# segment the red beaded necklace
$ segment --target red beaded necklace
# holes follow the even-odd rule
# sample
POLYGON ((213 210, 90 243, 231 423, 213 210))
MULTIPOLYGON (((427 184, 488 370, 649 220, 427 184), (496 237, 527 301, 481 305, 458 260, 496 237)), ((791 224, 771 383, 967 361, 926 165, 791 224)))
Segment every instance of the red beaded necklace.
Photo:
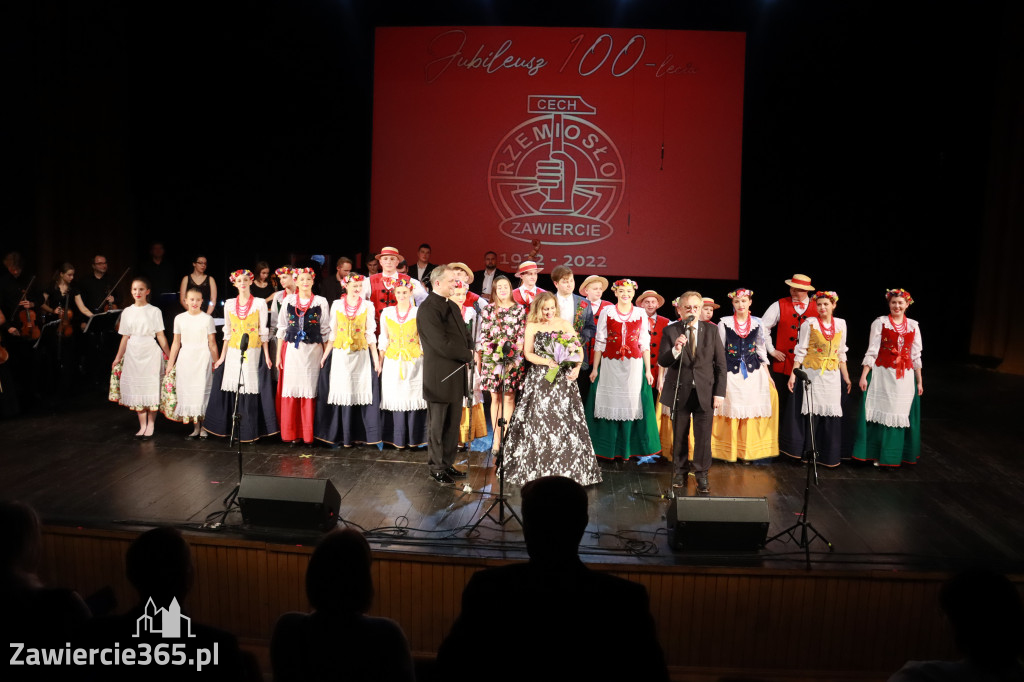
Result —
POLYGON ((241 321, 247 317, 254 301, 254 297, 250 296, 248 300, 245 304, 242 304, 240 296, 236 298, 236 315, 241 321))
POLYGON ((396 312, 396 317, 399 324, 404 324, 408 318, 411 313, 412 309, 411 304, 404 315, 399 311, 399 308, 396 304, 395 308, 396 312))
POLYGON ((348 297, 346 296, 343 300, 344 310, 346 317, 353 320, 356 316, 361 306, 362 299, 357 299, 355 306, 350 306, 348 302, 348 297))
POLYGON ((629 310, 624 316, 621 314, 617 305, 614 306, 614 311, 617 318, 624 324, 629 320, 634 309, 631 303, 629 310))
POLYGON ((904 315, 903 322, 898 326, 894 321, 891 315, 889 315, 888 318, 890 324, 894 330, 901 336, 908 332, 908 322, 906 317, 904 315))
POLYGON ((836 329, 834 318, 827 327, 823 320, 819 318, 819 325, 822 335, 826 340, 831 341, 834 337, 836 329))
POLYGON ((297 293, 296 296, 296 302, 295 306, 296 312, 301 315, 305 313, 309 308, 313 301, 313 296, 311 293, 304 306, 301 301, 301 294, 297 293))
POLYGON ((746 338, 749 334, 752 327, 752 319, 748 314, 745 323, 740 323, 738 319, 734 316, 734 330, 736 334, 742 338, 746 338))

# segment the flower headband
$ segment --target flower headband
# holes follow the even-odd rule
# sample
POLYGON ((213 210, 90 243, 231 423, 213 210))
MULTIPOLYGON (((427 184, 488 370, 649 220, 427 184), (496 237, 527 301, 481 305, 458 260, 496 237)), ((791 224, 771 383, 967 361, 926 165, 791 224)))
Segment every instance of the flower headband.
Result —
POLYGON ((304 274, 309 274, 315 279, 316 275, 315 270, 310 267, 305 267, 301 268, 296 268, 292 270, 292 275, 297 279, 299 275, 304 274))
POLYGON ((241 269, 233 272, 229 275, 229 279, 230 283, 234 284, 237 278, 243 277, 247 277, 251 280, 254 280, 253 274, 250 270, 246 269, 241 269))
POLYGON ((901 297, 905 299, 908 306, 913 303, 913 299, 908 291, 901 288, 888 290, 885 294, 887 301, 894 297, 901 297))
POLYGON ((613 283, 613 288, 617 289, 621 287, 627 286, 631 286, 634 290, 638 289, 638 285, 636 281, 626 278, 621 279, 617 280, 613 283))
POLYGON ((740 288, 736 290, 728 293, 727 298, 734 299, 742 296, 746 296, 751 299, 755 293, 751 290, 743 288, 740 288))
POLYGON ((467 284, 459 280, 456 280, 451 283, 451 289, 463 289, 467 288, 467 284))
POLYGON ((817 300, 822 298, 826 298, 830 300, 834 306, 838 301, 839 298, 837 293, 833 291, 817 291, 814 296, 814 299, 817 300))
POLYGON ((354 273, 347 275, 344 279, 345 284, 356 282, 363 282, 366 278, 365 276, 358 273, 354 273))
POLYGON ((407 274, 402 273, 395 276, 394 287, 403 287, 411 289, 412 287, 412 278, 407 274))
POLYGON ((279 277, 285 275, 291 275, 294 273, 290 267, 278 267, 274 272, 275 275, 279 277))

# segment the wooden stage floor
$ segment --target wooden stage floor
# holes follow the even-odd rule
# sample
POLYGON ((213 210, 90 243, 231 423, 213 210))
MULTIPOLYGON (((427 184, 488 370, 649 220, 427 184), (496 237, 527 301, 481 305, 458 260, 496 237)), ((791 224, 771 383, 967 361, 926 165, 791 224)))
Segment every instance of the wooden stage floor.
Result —
MULTIPOLYGON (((809 520, 836 548, 832 554, 820 542, 811 546, 813 568, 947 571, 979 562, 1007 572, 1024 573, 1024 456, 1016 430, 1024 414, 1024 379, 964 366, 929 368, 923 406, 923 450, 920 464, 891 471, 845 462, 836 470, 820 468, 820 485, 812 491, 809 520)), ((57 414, 40 414, 0 423, 5 433, 0 446, 0 496, 33 503, 48 524, 110 529, 169 524, 195 531, 216 511, 237 480, 237 458, 224 440, 186 441, 187 427, 159 419, 156 437, 145 443, 132 439, 138 421, 128 411, 95 398, 84 398, 57 414)), ((330 478, 341 494, 341 517, 369 531, 376 550, 448 556, 520 559, 526 557, 521 531, 514 520, 503 528, 486 519, 472 535, 466 529, 480 518, 497 486, 489 454, 473 451, 462 456, 473 492, 440 486, 428 478, 424 452, 369 448, 338 449, 291 447, 273 440, 243 447, 245 473, 330 478)), ((773 542, 757 553, 673 551, 668 547, 665 517, 669 502, 656 496, 670 490, 671 464, 606 465, 603 483, 590 489, 591 522, 580 549, 586 561, 616 564, 801 568, 805 554, 791 543, 773 542)), ((710 477, 713 496, 767 497, 773 534, 794 522, 802 504, 804 466, 775 460, 752 466, 715 462, 710 477)), ((302 544, 315 543, 316 533, 244 528, 239 513, 230 514, 220 535, 302 544)), ((510 488, 512 506, 519 509, 518 488, 510 488)), ((695 495, 692 480, 684 495, 695 495)))

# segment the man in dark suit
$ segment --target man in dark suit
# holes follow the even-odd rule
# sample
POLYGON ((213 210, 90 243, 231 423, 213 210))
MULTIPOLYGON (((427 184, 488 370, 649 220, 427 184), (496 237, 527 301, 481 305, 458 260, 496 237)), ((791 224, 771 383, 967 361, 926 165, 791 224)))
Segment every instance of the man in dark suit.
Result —
POLYGON ((466 473, 454 467, 463 397, 466 393, 468 364, 473 360, 472 342, 458 306, 448 300, 455 272, 446 265, 436 265, 431 274, 431 292, 417 309, 417 326, 423 350, 423 396, 428 405, 428 457, 431 477, 440 483, 453 483, 455 478, 465 477, 466 473))
POLYGON ((568 478, 553 476, 535 479, 522 487, 522 523, 530 562, 487 569, 473 575, 463 592, 461 613, 440 648, 437 659, 437 679, 451 679, 468 671, 486 670, 488 680, 520 682, 524 680, 668 680, 667 669, 650 610, 647 592, 642 585, 587 568, 578 558, 578 546, 588 523, 587 494, 582 486, 568 478), (514 643, 496 660, 494 647, 480 645, 481 632, 513 633, 514 643), (614 633, 625 633, 629 646, 595 648, 595 638, 614 633))
POLYGON ((697 493, 709 494, 708 473, 712 462, 711 447, 711 434, 714 409, 720 408, 723 403, 726 390, 726 369, 724 348, 715 325, 699 321, 703 302, 701 295, 690 290, 678 298, 676 308, 681 320, 666 326, 659 349, 658 365, 667 368, 661 402, 674 411, 674 441, 673 458, 676 463, 676 472, 673 482, 673 487, 685 487, 688 473, 693 472, 697 482, 697 493), (693 419, 694 441, 693 463, 688 462, 688 435, 691 415, 693 419))
POLYGON ((494 279, 502 275, 511 278, 511 274, 503 271, 497 268, 498 257, 496 252, 489 251, 484 255, 485 265, 485 269, 474 271, 470 287, 470 291, 490 301, 493 293, 491 289, 494 279))

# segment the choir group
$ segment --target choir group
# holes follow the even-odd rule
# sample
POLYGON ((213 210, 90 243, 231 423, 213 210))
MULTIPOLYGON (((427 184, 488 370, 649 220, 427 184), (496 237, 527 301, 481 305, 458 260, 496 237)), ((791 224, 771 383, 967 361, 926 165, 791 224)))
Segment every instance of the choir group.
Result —
MULTIPOLYGON (((423 353, 417 330, 416 313, 430 286, 400 270, 401 253, 386 246, 375 257, 381 271, 368 276, 352 272, 348 258, 339 260, 337 280, 317 287, 329 297, 314 293, 314 269, 285 267, 273 272, 280 288, 267 288, 267 264, 230 274, 235 296, 225 302, 220 345, 212 316, 211 279, 204 276, 206 258, 197 258, 193 273, 180 282, 182 312, 173 318, 173 338, 165 337, 162 312, 149 302, 151 284, 142 276, 130 281, 132 303, 119 316, 120 343, 111 370, 109 398, 138 412, 140 440, 153 436, 157 412, 194 427, 187 438, 229 435, 236 408, 243 443, 278 434, 284 442, 338 446, 385 443, 401 449, 427 445, 427 406, 423 396, 423 353)), ((672 303, 680 319, 674 322, 658 314, 666 298, 628 278, 610 284, 614 302, 603 299, 609 280, 592 274, 577 287, 572 270, 562 265, 551 272, 553 291, 546 293, 536 284, 543 269, 533 260, 522 260, 515 273, 500 273, 489 257, 486 270, 474 272, 463 263, 448 264, 456 272, 452 296, 476 345, 476 360, 468 376, 459 443, 465 446, 488 433, 485 394, 489 394, 493 451, 499 450, 503 435, 516 436, 516 420, 551 422, 520 435, 512 480, 519 483, 541 475, 561 472, 589 485, 601 479, 594 458, 693 457, 693 440, 676 448, 668 398, 681 387, 666 384, 666 368, 659 365, 659 345, 669 325, 697 324, 680 298, 672 303), (529 448, 557 449, 565 432, 576 434, 578 455, 560 471, 548 470, 555 453, 535 453, 545 467, 529 466, 529 448), (544 401, 517 409, 517 399, 548 389, 525 381, 532 367, 551 369, 547 383, 564 382, 568 393, 545 394, 544 401), (552 360, 550 339, 575 339, 581 347, 575 356, 552 360), (539 356, 538 339, 550 352, 539 356)), ((840 297, 833 291, 815 291, 809 277, 798 274, 786 280, 791 294, 771 303, 761 317, 752 314, 754 291, 742 288, 729 293, 733 313, 718 320, 715 334, 690 336, 692 353, 701 343, 721 344, 724 366, 716 368, 716 402, 711 431, 712 458, 745 464, 782 455, 804 458, 813 428, 819 463, 832 467, 840 464, 842 416, 853 384, 847 365, 848 326, 834 314, 840 297)), ((873 321, 859 382, 863 397, 852 457, 886 467, 916 461, 920 450, 919 397, 922 392, 920 327, 905 314, 913 299, 906 290, 887 290, 888 312, 873 321)), ((46 297, 47 310, 59 313, 73 305, 87 317, 93 314, 65 279, 55 279, 56 298, 46 297)), ((711 323, 719 304, 704 297, 698 321, 711 323)), ((424 279, 429 273, 422 260, 413 273, 424 279)))

